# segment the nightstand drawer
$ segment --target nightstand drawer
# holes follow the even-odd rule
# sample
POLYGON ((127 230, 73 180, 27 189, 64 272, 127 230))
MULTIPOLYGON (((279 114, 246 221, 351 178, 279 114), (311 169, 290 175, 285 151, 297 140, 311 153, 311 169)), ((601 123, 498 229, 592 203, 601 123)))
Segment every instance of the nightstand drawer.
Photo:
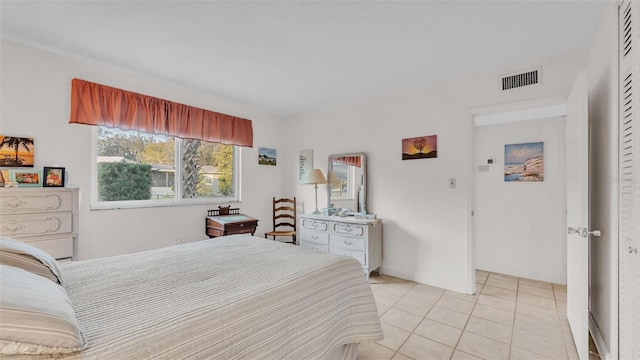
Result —
POLYGON ((335 235, 331 236, 331 246, 334 247, 350 250, 361 251, 366 251, 366 242, 367 242, 366 238, 358 237, 350 237, 335 235))
POLYGON ((356 259, 364 266, 366 265, 366 256, 365 252, 361 251, 352 251, 344 249, 337 248, 331 247, 330 251, 333 253, 352 257, 356 259))
POLYGON ((300 242, 300 246, 302 247, 309 248, 323 252, 329 252, 329 246, 327 245, 321 245, 306 241, 302 240, 300 242))

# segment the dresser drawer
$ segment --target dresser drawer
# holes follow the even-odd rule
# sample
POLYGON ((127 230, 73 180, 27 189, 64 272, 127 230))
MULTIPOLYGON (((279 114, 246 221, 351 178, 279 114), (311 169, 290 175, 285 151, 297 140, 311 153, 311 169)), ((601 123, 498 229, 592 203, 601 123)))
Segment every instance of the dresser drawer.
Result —
POLYGON ((366 256, 365 252, 361 251, 355 251, 338 248, 336 248, 332 246, 330 250, 332 254, 333 253, 352 257, 356 259, 364 266, 366 266, 366 256))
POLYGON ((309 248, 323 252, 329 252, 329 246, 327 245, 321 245, 301 240, 300 242, 300 246, 302 247, 309 248))
POLYGON ((27 243, 41 249, 51 255, 53 258, 58 259, 71 258, 73 255, 73 237, 63 237, 59 238, 56 238, 44 240, 22 240, 27 243))
POLYGON ((54 234, 72 233, 72 213, 49 213, 50 214, 14 215, 3 216, 0 220, 0 235, 19 238, 19 237, 54 234))
POLYGON ((307 230, 321 232, 327 232, 328 234, 329 226, 329 221, 302 218, 300 222, 300 224, 299 228, 302 230, 307 230))
POLYGON ((335 235, 331 235, 331 246, 348 250, 365 251, 366 249, 366 245, 367 239, 360 237, 350 237, 335 235))
POLYGON ((302 228, 299 233, 299 237, 301 241, 306 241, 329 246, 329 232, 322 232, 310 230, 302 228))
POLYGON ((42 212, 68 212, 72 211, 73 203, 73 194, 68 191, 48 191, 48 192, 23 190, 18 193, 14 193, 7 191, 0 193, 0 214, 4 215, 15 214, 37 213, 42 212))
POLYGON ((332 236, 337 235, 353 237, 367 237, 367 225, 346 223, 336 222, 331 222, 331 232, 332 236))

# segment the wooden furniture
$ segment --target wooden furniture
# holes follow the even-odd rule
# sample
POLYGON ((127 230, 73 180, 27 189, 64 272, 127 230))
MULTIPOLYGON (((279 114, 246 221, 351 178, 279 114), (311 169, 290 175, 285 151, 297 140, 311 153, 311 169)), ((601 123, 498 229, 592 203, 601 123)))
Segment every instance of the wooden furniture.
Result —
POLYGON ((57 259, 71 259, 77 255, 76 246, 78 234, 78 218, 79 190, 74 188, 0 188, 0 235, 23 241, 42 249, 57 259))
POLYGON ((292 236, 292 244, 296 245, 296 198, 291 199, 287 198, 276 199, 274 196, 273 201, 273 231, 265 233, 265 238, 271 235, 275 241, 277 236, 292 236), (284 227, 284 229, 278 229, 284 227))
POLYGON ((247 233, 254 235, 257 227, 258 220, 249 216, 240 213, 238 208, 231 209, 229 205, 228 207, 220 207, 216 210, 209 210, 205 222, 205 227, 206 235, 211 238, 227 235, 247 233))
POLYGON ((300 215, 298 223, 298 238, 301 246, 311 248, 320 251, 329 252, 353 257, 360 262, 368 278, 370 273, 377 269, 381 275, 382 241, 382 224, 380 219, 356 219, 349 217, 310 215, 300 215))

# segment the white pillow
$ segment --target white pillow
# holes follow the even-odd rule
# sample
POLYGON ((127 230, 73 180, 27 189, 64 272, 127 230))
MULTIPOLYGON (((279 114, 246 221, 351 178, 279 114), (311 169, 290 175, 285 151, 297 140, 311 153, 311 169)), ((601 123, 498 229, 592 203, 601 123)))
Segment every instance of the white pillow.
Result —
POLYGON ((17 267, 47 278, 59 284, 63 284, 61 272, 56 261, 51 255, 40 249, 27 243, 6 237, 0 236, 0 264, 17 267))
POLYGON ((85 346, 85 342, 81 333, 73 308, 72 304, 63 287, 45 278, 19 268, 4 265, 0 265, 0 325, 0 355, 30 354, 59 354, 76 352, 82 350, 85 346))

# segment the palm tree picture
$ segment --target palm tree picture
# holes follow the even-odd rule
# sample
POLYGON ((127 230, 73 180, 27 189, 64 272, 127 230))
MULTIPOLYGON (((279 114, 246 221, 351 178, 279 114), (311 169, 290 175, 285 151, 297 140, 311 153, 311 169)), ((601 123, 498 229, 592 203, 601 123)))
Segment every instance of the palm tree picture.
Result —
POLYGON ((32 138, 12 137, 0 135, 0 166, 15 167, 34 167, 34 139, 32 138))

